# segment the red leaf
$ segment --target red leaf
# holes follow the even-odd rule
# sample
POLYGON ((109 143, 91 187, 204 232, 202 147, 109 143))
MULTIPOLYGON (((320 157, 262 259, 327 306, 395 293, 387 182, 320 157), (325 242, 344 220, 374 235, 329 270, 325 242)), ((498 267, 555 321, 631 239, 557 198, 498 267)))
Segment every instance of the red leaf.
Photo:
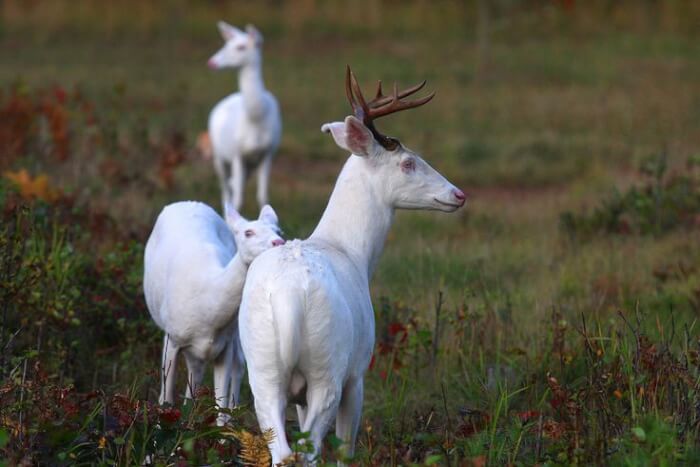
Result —
POLYGON ((167 424, 174 424, 181 418, 181 414, 180 410, 176 408, 167 407, 160 410, 159 416, 161 421, 167 424))
POLYGON ((389 323, 388 330, 389 336, 393 337, 397 335, 400 332, 406 332, 406 328, 402 323, 398 322, 394 322, 390 324, 389 323))
POLYGON ((61 104, 65 103, 67 96, 66 90, 59 86, 55 86, 53 90, 54 96, 57 101, 61 104))
POLYGON ((541 412, 531 410, 529 411, 517 412, 516 415, 523 423, 525 423, 532 419, 539 417, 540 413, 541 412))

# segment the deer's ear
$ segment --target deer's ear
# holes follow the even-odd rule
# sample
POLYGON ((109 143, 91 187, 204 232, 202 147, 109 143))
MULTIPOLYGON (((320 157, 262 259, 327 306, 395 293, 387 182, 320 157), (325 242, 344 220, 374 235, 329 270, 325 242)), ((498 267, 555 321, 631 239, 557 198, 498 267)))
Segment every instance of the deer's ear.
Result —
POLYGON ((262 46, 263 42, 263 37, 259 30, 251 24, 246 25, 246 32, 249 36, 249 40, 256 46, 258 47, 262 46))
POLYGON ((359 120, 353 116, 348 116, 344 122, 336 122, 324 124, 321 129, 324 132, 330 132, 338 146, 356 155, 367 157, 374 153, 376 143, 370 130, 359 120))
POLYGON ((240 34, 244 33, 239 29, 223 21, 218 21, 217 25, 221 35, 225 41, 227 41, 240 34))
POLYGON ((273 208, 269 205, 264 205, 261 210, 258 219, 267 223, 277 225, 279 221, 278 222, 278 217, 276 213, 273 208))

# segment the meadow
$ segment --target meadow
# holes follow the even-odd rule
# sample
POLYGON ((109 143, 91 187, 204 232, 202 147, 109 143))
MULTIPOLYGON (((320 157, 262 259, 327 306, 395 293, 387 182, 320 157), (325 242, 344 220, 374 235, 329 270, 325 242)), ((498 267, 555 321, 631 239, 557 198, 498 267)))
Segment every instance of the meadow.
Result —
MULTIPOLYGON (((216 412, 211 392, 203 389, 192 404, 158 407, 161 335, 146 311, 142 288, 143 248, 160 208, 173 201, 197 198, 219 209, 220 198, 213 168, 195 147, 212 105, 238 87, 235 72, 207 70, 205 61, 222 45, 215 22, 254 23, 264 34, 265 84, 280 100, 284 128, 281 147, 272 169, 271 198, 287 238, 308 237, 319 219, 346 156, 319 127, 350 113, 343 87, 345 64, 350 64, 366 90, 378 79, 406 86, 425 79, 437 95, 430 105, 382 120, 381 128, 418 152, 470 196, 466 207, 453 214, 399 211, 371 285, 377 325, 377 347, 367 376, 362 426, 353 465, 693 465, 700 462, 700 66, 700 3, 684 2, 499 0, 468 2, 299 0, 254 2, 5 0, 0 10, 0 465, 142 465, 146 459, 157 465, 265 465, 264 442, 256 424, 248 387, 227 428, 214 427, 216 412)), ((329 434, 322 462, 336 461, 338 440, 329 434)), ((301 453, 305 448, 290 412, 288 429, 301 453)), ((252 217, 257 212, 251 184, 243 213, 252 217)))

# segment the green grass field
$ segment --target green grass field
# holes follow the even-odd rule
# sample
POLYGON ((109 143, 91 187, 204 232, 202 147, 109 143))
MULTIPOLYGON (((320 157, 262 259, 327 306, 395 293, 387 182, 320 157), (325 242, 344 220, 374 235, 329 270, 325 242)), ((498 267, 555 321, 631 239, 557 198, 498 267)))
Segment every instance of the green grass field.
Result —
MULTIPOLYGON (((406 86, 424 79, 438 95, 428 106, 381 121, 381 128, 398 137, 471 196, 467 207, 455 213, 399 212, 371 286, 377 321, 377 350, 367 378, 362 426, 355 465, 531 465, 535 464, 692 465, 700 460, 700 337, 697 322, 700 305, 700 6, 685 1, 412 1, 120 2, 7 0, 0 5, 0 318, 0 457, 6 465, 139 465, 148 457, 158 465, 239 465, 261 459, 250 392, 244 384, 243 403, 225 434, 212 425, 211 395, 176 409, 156 406, 161 337, 144 306, 141 284, 143 246, 159 210, 168 202, 196 198, 219 208, 218 185, 210 163, 199 157, 194 144, 215 102, 238 88, 235 72, 207 70, 206 59, 222 45, 214 22, 253 23, 265 34, 265 81, 281 102, 284 126, 282 144, 272 172, 271 198, 287 236, 305 238, 317 223, 346 155, 319 128, 348 114, 343 85, 345 65, 349 63, 366 89, 378 79, 406 86)), ((337 441, 330 436, 322 461, 335 461, 337 441)), ((256 208, 250 185, 244 213, 253 216, 256 208)))

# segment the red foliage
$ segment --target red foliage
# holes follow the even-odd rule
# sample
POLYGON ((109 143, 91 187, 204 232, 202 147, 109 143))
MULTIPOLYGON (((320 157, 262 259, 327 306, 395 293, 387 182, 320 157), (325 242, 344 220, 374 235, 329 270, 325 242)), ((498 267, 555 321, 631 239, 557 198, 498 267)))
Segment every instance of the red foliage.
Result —
POLYGON ((566 11, 569 12, 573 11, 576 5, 576 0, 554 0, 554 3, 561 8, 566 11))
POLYGON ((120 428, 124 429, 132 424, 138 414, 139 401, 135 401, 123 394, 115 394, 111 399, 109 403, 109 412, 116 420, 120 428))
POLYGON ((389 336, 392 337, 396 336, 399 332, 404 333, 404 338, 407 330, 405 325, 399 322, 393 322, 389 324, 388 329, 389 336))
POLYGON ((26 154, 29 148, 29 144, 34 135, 35 129, 35 107, 30 98, 15 87, 11 91, 8 99, 4 102, 0 108, 0 149, 0 168, 8 167, 16 157, 26 154))
POLYGON ((176 131, 171 134, 169 138, 162 143, 157 150, 158 152, 158 174, 161 182, 167 189, 171 189, 174 185, 174 170, 186 160, 185 143, 185 138, 182 132, 176 131))
POLYGON ((517 412, 515 415, 524 423, 526 423, 540 416, 540 411, 529 410, 527 411, 517 412))
POLYGON ((166 424, 170 424, 171 425, 176 423, 181 417, 181 413, 179 409, 175 408, 168 407, 158 408, 160 421, 166 424))

